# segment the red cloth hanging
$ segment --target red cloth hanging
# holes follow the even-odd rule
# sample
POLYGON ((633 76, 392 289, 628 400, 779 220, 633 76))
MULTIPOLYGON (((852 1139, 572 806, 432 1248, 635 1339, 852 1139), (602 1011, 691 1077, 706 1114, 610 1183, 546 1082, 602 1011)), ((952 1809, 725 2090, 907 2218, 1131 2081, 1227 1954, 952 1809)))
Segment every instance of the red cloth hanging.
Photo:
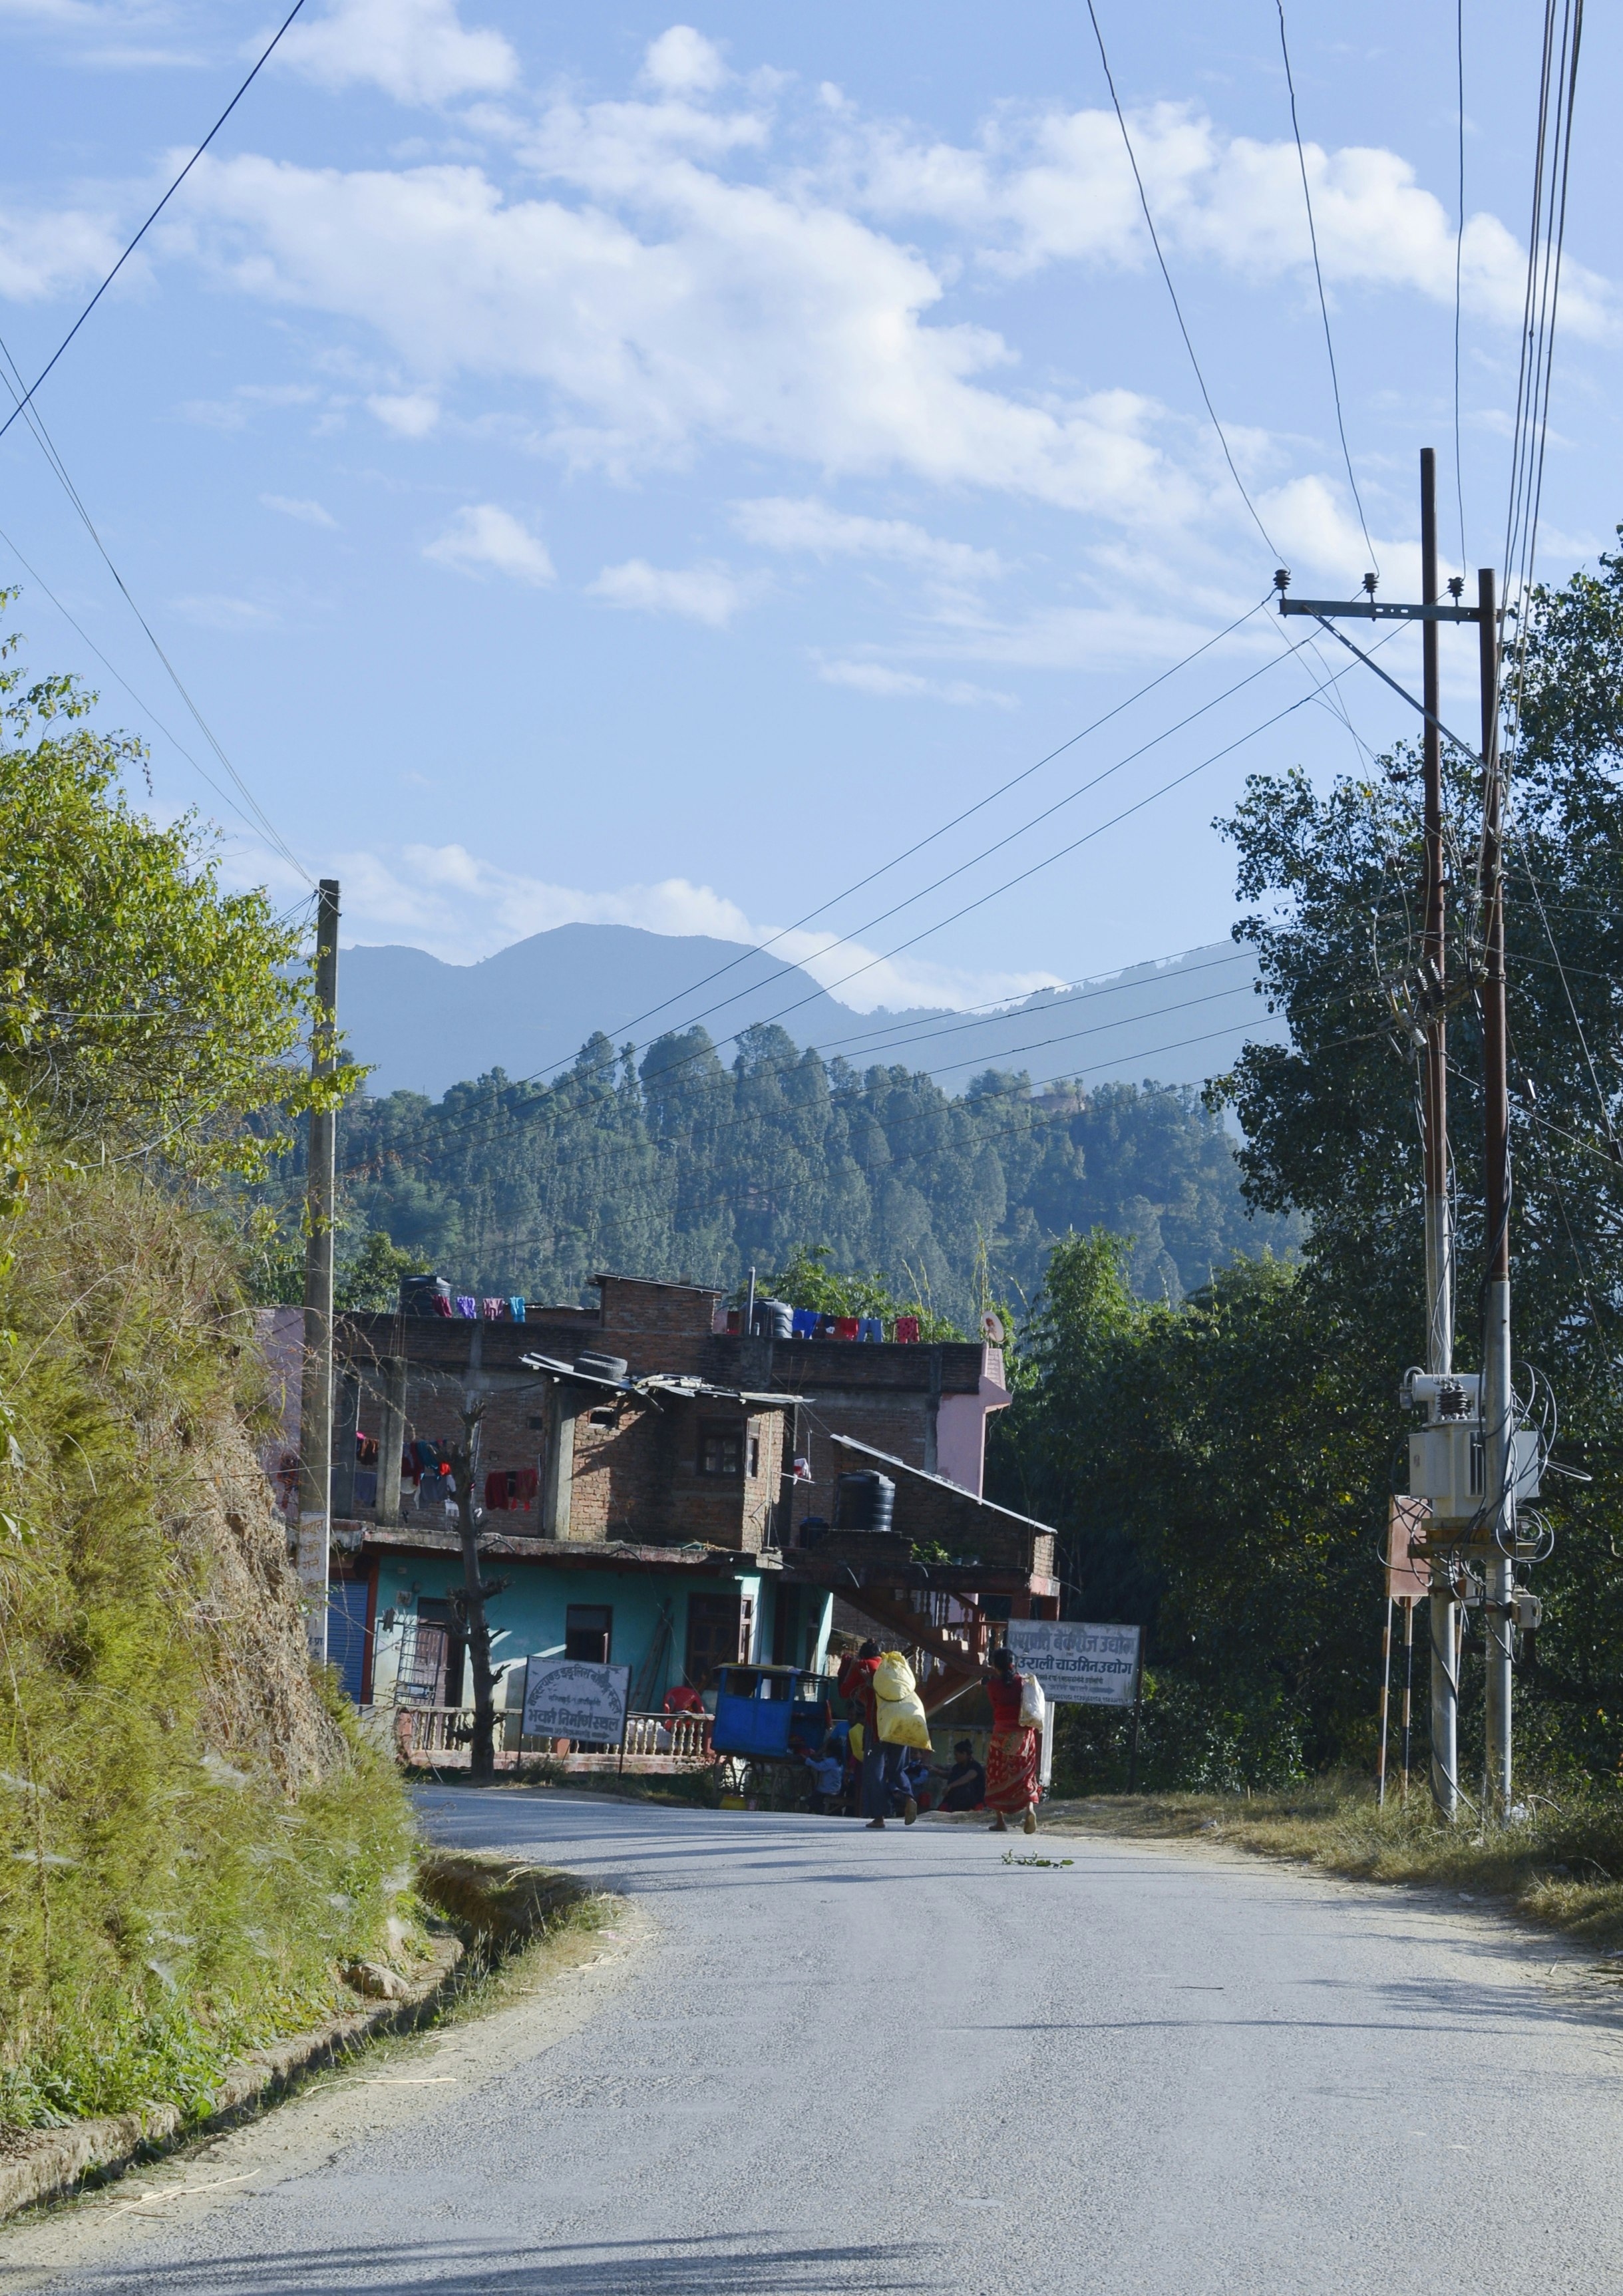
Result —
POLYGON ((859 1336, 860 1320, 855 1316, 840 1316, 835 1319, 834 1334, 835 1338, 841 1341, 854 1341, 859 1336))
POLYGON ((917 1343, 920 1337, 920 1319, 914 1316, 899 1316, 895 1319, 894 1331, 895 1341, 902 1343, 917 1343))

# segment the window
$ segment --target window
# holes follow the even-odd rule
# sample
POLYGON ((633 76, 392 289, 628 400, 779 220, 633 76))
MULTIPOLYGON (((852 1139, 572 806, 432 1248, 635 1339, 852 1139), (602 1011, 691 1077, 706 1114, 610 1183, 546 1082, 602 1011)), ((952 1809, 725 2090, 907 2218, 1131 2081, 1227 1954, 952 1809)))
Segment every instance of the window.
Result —
POLYGON ((760 1471, 759 1463, 760 1444, 758 1437, 751 1433, 748 1440, 748 1473, 752 1478, 758 1478, 760 1471))
POLYGON ((565 1608, 565 1655, 568 1660, 594 1664, 608 1664, 611 1644, 612 1606, 570 1604, 565 1608))
POLYGON ((743 1431, 734 1425, 701 1425, 699 1431, 698 1472, 708 1476, 737 1477, 742 1473, 743 1431))
POLYGON ((597 1427, 612 1427, 616 1423, 617 1414, 613 1406, 593 1408, 588 1414, 589 1424, 597 1427))

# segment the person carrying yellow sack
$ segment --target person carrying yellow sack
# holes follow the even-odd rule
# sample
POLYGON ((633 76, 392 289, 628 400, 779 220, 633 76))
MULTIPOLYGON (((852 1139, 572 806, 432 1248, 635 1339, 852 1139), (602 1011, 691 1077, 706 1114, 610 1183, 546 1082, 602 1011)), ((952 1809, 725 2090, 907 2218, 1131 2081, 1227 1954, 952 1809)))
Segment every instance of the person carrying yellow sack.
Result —
POLYGON ((929 1748, 930 1742, 927 1721, 910 1667, 899 1652, 881 1652, 876 1644, 869 1641, 842 1672, 840 1686, 847 1695, 861 1699, 865 1718, 862 1761, 862 1810, 871 1830, 882 1830, 899 1798, 905 1824, 911 1824, 918 1816, 917 1801, 906 1792, 900 1772, 906 1747, 929 1748))

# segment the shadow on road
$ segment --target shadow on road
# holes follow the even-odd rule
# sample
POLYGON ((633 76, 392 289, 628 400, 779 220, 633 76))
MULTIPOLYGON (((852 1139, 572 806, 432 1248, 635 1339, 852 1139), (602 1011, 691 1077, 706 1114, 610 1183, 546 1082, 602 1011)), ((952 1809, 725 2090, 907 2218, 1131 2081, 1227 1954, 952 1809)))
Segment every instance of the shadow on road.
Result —
POLYGON ((938 2243, 889 2243, 806 2246, 765 2231, 742 2237, 517 2247, 473 2241, 408 2243, 384 2247, 238 2254, 226 2259, 173 2260, 77 2279, 87 2296, 131 2296, 131 2292, 161 2290, 166 2296, 228 2296, 250 2289, 258 2296, 410 2296, 430 2288, 441 2296, 823 2296, 845 2286, 889 2296, 889 2292, 947 2289, 947 2258, 938 2243))

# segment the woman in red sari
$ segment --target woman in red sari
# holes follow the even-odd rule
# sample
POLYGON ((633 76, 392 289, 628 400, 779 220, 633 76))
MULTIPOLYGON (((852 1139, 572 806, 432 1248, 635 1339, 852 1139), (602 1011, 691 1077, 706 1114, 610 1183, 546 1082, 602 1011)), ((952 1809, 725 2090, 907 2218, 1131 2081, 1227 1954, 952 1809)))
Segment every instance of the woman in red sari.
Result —
POLYGON ((1022 1813, 1023 1831, 1036 1833, 1035 1805, 1039 1795, 1037 1733, 1020 1721, 1023 1678, 1014 1669, 1012 1652, 1003 1647, 993 1652, 986 1680, 993 1714, 993 1726, 986 1759, 986 1805, 996 1813, 991 1831, 1008 1831, 1008 1816, 1022 1813))

